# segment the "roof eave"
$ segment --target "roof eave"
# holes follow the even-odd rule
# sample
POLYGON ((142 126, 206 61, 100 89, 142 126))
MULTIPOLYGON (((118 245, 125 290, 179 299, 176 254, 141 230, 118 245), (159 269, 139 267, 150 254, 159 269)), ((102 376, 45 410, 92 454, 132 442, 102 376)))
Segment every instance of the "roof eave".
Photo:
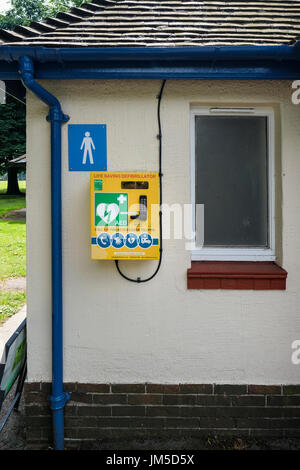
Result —
POLYGON ((300 42, 293 45, 267 46, 253 46, 171 47, 101 48, 47 48, 40 46, 8 46, 4 45, 0 47, 0 79, 18 79, 18 59, 23 56, 29 56, 34 60, 36 71, 36 78, 45 79, 90 79, 95 78, 118 79, 214 79, 294 79, 300 77, 300 42))

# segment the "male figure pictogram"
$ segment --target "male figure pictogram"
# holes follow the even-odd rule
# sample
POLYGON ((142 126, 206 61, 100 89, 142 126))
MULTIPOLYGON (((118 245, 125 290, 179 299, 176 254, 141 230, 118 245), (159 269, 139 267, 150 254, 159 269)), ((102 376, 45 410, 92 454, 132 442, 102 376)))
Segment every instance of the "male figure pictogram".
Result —
POLYGON ((90 136, 90 132, 85 132, 85 136, 83 139, 80 150, 82 150, 84 147, 84 152, 82 164, 86 164, 87 155, 88 153, 89 157, 90 164, 94 164, 92 149, 95 150, 95 146, 93 140, 90 136))

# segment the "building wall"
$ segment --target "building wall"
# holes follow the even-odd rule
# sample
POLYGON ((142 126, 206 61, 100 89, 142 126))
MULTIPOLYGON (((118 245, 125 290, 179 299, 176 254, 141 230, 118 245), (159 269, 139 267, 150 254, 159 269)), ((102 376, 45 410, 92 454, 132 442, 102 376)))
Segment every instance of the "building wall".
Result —
MULTIPOLYGON (((148 283, 136 285, 119 277, 113 262, 98 262, 90 260, 89 172, 68 172, 67 125, 63 125, 63 269, 64 291, 64 374, 66 382, 138 384, 142 383, 171 384, 188 383, 203 384, 299 384, 299 368, 291 363, 291 343, 299 338, 300 221, 299 215, 300 201, 300 119, 299 108, 291 102, 291 83, 287 81, 253 82, 213 81, 167 81, 161 109, 163 140, 163 201, 169 203, 190 203, 190 160, 189 115, 191 105, 268 105, 274 108, 276 118, 277 248, 278 261, 288 271, 287 290, 280 291, 186 290, 187 270, 190 266, 190 254, 185 248, 185 240, 165 240, 162 266, 158 275, 148 283)), ((108 171, 156 171, 158 167, 157 95, 161 81, 42 81, 43 85, 61 100, 63 111, 71 116, 69 124, 107 123, 108 135, 108 171)), ((27 172, 28 242, 28 382, 50 382, 51 378, 50 161, 49 125, 46 121, 47 107, 28 93, 28 156, 27 172)), ((122 269, 131 275, 144 277, 155 270, 156 262, 123 261, 122 269)))

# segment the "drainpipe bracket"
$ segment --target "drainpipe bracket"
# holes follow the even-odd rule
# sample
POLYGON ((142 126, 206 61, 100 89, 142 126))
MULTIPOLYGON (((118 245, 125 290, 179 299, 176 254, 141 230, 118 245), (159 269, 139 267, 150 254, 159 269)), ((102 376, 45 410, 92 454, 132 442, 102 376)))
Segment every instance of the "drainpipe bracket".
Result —
POLYGON ((68 122, 70 120, 70 116, 65 114, 63 114, 62 118, 62 122, 68 122))
POLYGON ((46 119, 48 122, 56 121, 61 122, 68 122, 70 118, 71 117, 67 115, 62 113, 62 111, 56 108, 52 108, 49 113, 46 119))
POLYGON ((66 404, 70 399, 71 398, 69 393, 66 392, 62 392, 64 393, 58 396, 54 396, 52 395, 48 396, 48 400, 50 403, 50 407, 52 411, 56 411, 64 408, 66 404))

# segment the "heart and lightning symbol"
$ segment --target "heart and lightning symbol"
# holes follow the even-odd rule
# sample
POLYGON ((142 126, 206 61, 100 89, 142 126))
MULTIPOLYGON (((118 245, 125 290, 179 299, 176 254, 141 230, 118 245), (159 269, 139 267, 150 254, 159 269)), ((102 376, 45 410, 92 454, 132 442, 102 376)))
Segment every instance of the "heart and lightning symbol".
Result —
POLYGON ((112 221, 116 219, 118 215, 120 210, 119 206, 115 203, 105 204, 107 203, 102 203, 97 206, 97 215, 107 224, 111 223, 112 221))
POLYGON ((119 215, 121 216, 128 213, 128 212, 124 212, 124 208, 127 211, 127 195, 122 194, 118 194, 118 198, 116 195, 107 195, 103 194, 101 195, 97 195, 103 199, 105 198, 104 202, 100 202, 97 206, 96 211, 97 216, 107 225, 112 224, 119 215), (114 202, 115 199, 118 202, 114 202))

